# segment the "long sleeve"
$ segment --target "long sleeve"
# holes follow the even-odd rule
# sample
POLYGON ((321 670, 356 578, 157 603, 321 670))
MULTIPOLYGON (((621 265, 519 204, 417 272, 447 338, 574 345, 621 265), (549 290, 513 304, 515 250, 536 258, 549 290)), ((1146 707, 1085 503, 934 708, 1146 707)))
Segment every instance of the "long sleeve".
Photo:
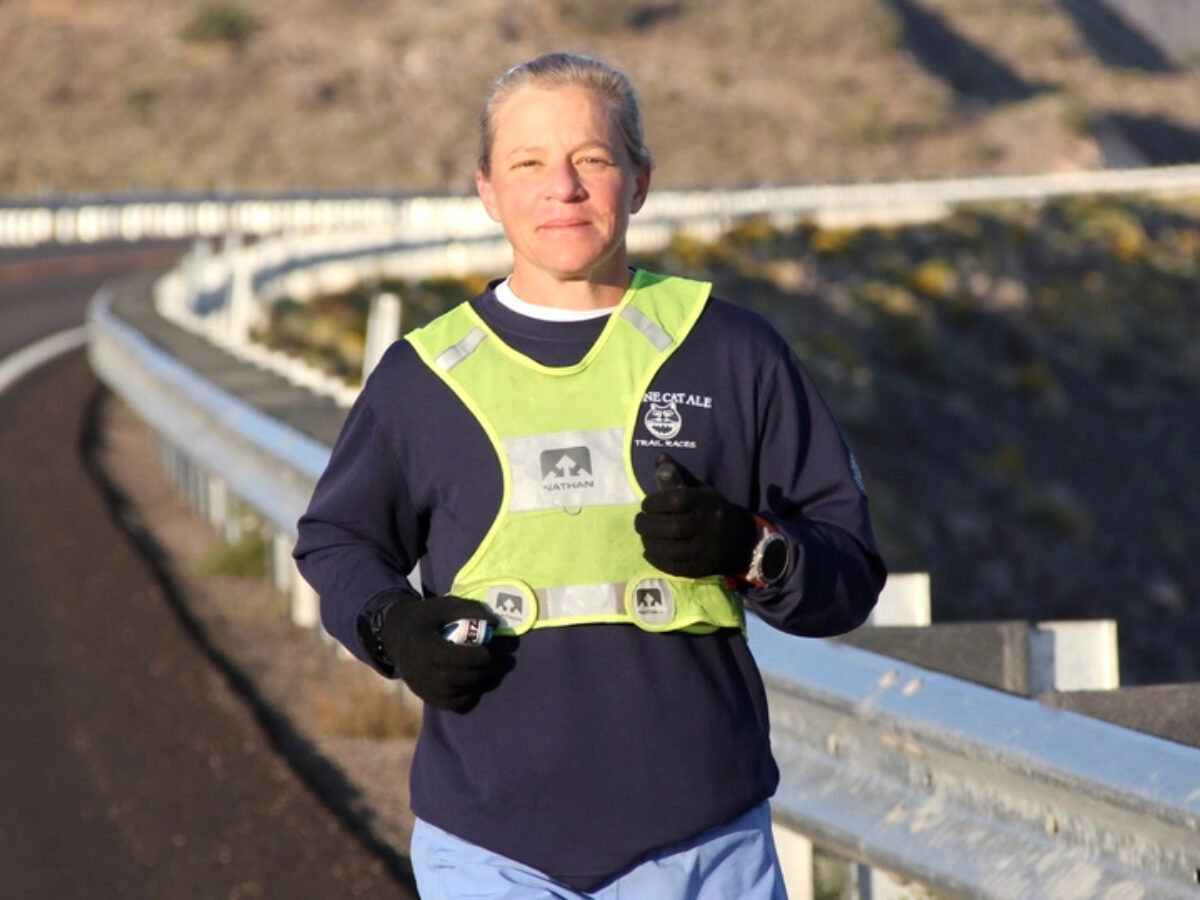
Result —
POLYGON ((865 491, 845 440, 812 379, 783 337, 765 320, 745 308, 713 299, 686 342, 665 364, 645 402, 659 417, 678 422, 677 433, 665 439, 662 431, 640 423, 634 441, 634 468, 645 491, 654 490, 653 462, 656 452, 668 451, 698 477, 717 488, 728 499, 771 521, 789 540, 790 562, 783 581, 771 587, 743 591, 748 608, 772 625, 795 635, 824 636, 846 632, 863 623, 873 607, 887 575, 874 541, 865 491))
POLYGON ((299 538, 294 553, 299 570, 321 597, 321 616, 326 630, 363 661, 374 664, 357 636, 357 619, 367 601, 385 589, 408 588, 407 574, 417 561, 419 542, 408 486, 387 437, 380 428, 368 396, 364 393, 350 412, 307 510, 298 523, 299 538))
POLYGON ((746 603, 765 621, 792 634, 821 637, 844 632, 861 625, 874 606, 887 572, 875 545, 865 492, 857 466, 829 410, 806 371, 783 342, 776 362, 766 369, 758 412, 762 426, 757 453, 757 513, 773 522, 789 540, 790 564, 783 581, 773 587, 746 591, 746 603))

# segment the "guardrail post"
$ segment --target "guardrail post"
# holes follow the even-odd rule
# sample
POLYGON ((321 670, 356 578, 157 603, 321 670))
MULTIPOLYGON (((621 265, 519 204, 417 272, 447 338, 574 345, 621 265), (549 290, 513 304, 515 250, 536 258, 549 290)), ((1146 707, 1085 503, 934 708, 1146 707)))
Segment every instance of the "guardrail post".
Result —
POLYGON ((205 498, 206 520, 217 529, 225 543, 234 543, 240 536, 240 523, 234 513, 233 506, 227 484, 218 476, 206 473, 203 477, 203 487, 205 498))
POLYGON ((291 555, 294 539, 292 535, 286 532, 273 530, 270 537, 270 576, 272 585, 282 596, 290 593, 294 580, 299 577, 291 555))
POLYGON ((194 510, 205 520, 211 522, 209 501, 208 476, 204 471, 185 455, 189 500, 194 510))
MULTIPOLYGON (((294 624, 306 628, 314 628, 320 623, 319 598, 316 592, 296 570, 293 574, 291 589, 291 617, 294 624)), ((291 567, 295 569, 294 560, 291 567)))
POLYGON ((772 831, 789 900, 813 900, 814 895, 813 880, 813 849, 811 841, 798 832, 776 824, 772 831))
POLYGON ((235 255, 231 262, 229 289, 227 304, 226 333, 227 337, 234 346, 242 347, 248 343, 255 300, 252 285, 252 263, 242 254, 235 255))
MULTIPOLYGON (((923 572, 890 574, 875 607, 865 625, 884 626, 928 626, 931 622, 930 574, 923 572)), ((790 900, 812 900, 814 893, 813 843, 807 838, 783 823, 776 822, 773 831, 790 900)), ((850 892, 859 900, 884 900, 914 897, 912 889, 899 885, 890 874, 855 863, 847 863, 850 892)))
POLYGON ((183 264, 185 292, 183 302, 183 309, 190 313, 195 311, 198 297, 201 290, 203 277, 210 255, 210 244, 205 238, 195 238, 191 252, 185 259, 183 264))
POLYGON ((402 322, 402 301, 396 294, 384 292, 375 296, 372 301, 367 323, 363 362, 362 380, 364 385, 368 376, 377 364, 389 346, 400 337, 402 322))
POLYGON ((231 228, 224 233, 220 254, 226 278, 226 303, 229 303, 229 294, 232 290, 234 274, 242 245, 242 239, 241 232, 236 228, 231 228))
MULTIPOLYGON (((890 573, 877 603, 867 622, 867 626, 928 626, 932 624, 930 578, 928 572, 890 573)), ((854 862, 850 867, 850 892, 855 900, 907 900, 929 896, 921 887, 903 883, 889 872, 854 862)))
POLYGON ((1051 691, 1111 690, 1120 686, 1116 621, 1110 620, 1087 620, 1083 621, 1053 621, 1039 622, 1029 631, 1030 691, 1034 696, 1051 691))
POLYGON ((889 574, 876 606, 865 624, 877 626, 927 626, 931 624, 931 594, 929 573, 922 572, 889 574))

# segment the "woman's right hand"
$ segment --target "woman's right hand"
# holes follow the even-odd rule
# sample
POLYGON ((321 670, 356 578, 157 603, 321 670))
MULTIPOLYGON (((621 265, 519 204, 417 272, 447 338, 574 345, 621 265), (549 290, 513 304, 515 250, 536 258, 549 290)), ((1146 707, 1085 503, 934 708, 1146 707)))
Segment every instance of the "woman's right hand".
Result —
POLYGON ((422 599, 398 590, 396 599, 384 609, 382 619, 382 639, 383 647, 397 674, 418 697, 431 706, 448 711, 465 712, 474 706, 481 694, 495 687, 510 666, 510 657, 491 644, 466 646, 450 642, 443 635, 443 629, 449 624, 464 618, 483 619, 496 627, 500 620, 484 603, 455 596, 440 596, 422 599))

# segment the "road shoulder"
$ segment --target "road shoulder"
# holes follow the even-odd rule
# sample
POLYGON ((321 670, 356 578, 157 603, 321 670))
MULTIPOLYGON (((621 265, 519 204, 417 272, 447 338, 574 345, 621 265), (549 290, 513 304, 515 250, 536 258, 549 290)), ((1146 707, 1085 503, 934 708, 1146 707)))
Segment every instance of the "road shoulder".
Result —
POLYGON ((403 878, 408 873, 407 850, 413 821, 408 805, 408 773, 419 716, 401 690, 337 649, 326 638, 291 623, 286 600, 262 578, 202 571, 222 542, 218 529, 195 513, 163 473, 153 434, 119 398, 105 391, 96 406, 94 469, 104 482, 122 526, 159 572, 182 620, 250 705, 272 739, 321 798, 403 878))

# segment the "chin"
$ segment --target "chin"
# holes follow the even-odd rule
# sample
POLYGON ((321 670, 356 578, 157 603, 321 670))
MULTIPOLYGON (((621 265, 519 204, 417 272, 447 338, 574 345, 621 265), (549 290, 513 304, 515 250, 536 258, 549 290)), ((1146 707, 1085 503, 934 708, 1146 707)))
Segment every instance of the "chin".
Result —
MULTIPOLYGON (((539 265, 547 271, 558 273, 560 277, 568 277, 574 279, 584 279, 594 276, 602 276, 610 267, 614 267, 613 259, 614 253, 613 248, 605 248, 590 253, 548 255, 539 260, 539 265)), ((623 271, 625 266, 615 266, 623 271)))

